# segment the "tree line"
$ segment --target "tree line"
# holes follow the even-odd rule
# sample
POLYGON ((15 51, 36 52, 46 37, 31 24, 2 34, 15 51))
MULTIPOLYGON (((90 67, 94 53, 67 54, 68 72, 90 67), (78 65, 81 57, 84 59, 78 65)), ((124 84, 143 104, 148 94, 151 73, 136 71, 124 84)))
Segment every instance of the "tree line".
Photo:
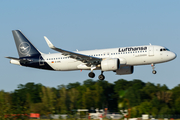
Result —
POLYGON ((90 110, 98 108, 101 109, 108 108, 108 111, 115 112, 120 112, 120 110, 128 110, 131 117, 139 117, 143 114, 159 115, 164 114, 180 114, 180 84, 170 90, 166 85, 155 84, 148 82, 146 83, 140 80, 135 79, 131 81, 129 81, 122 79, 117 80, 113 83, 109 83, 108 81, 102 81, 100 80, 94 81, 91 79, 87 79, 82 84, 78 82, 72 83, 67 84, 69 85, 60 85, 55 88, 53 87, 47 87, 41 84, 36 84, 32 82, 27 83, 24 85, 22 84, 18 85, 18 88, 11 92, 6 92, 2 90, 0 92, 0 117, 4 117, 6 115, 17 114, 21 114, 38 113, 46 115, 51 114, 73 114, 73 111, 77 109, 90 109, 90 110))

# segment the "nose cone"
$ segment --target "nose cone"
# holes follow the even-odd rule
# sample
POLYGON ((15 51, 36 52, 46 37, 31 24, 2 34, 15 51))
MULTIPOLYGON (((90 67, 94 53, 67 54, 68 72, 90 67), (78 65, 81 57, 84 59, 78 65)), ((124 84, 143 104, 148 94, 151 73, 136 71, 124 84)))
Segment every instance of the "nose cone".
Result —
POLYGON ((175 59, 177 56, 177 54, 173 52, 171 52, 170 57, 171 60, 175 59))

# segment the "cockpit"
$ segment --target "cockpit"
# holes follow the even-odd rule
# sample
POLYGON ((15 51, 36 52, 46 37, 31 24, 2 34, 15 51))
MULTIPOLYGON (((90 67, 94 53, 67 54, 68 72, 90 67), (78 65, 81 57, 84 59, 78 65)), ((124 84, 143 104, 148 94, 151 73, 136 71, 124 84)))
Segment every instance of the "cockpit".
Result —
POLYGON ((160 51, 171 51, 169 49, 165 48, 161 48, 160 51))

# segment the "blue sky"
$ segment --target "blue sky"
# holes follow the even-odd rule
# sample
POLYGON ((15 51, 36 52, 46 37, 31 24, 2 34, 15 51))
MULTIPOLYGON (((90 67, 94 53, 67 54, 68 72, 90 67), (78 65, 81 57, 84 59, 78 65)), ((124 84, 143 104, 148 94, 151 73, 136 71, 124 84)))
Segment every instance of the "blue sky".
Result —
MULTIPOLYGON (((4 58, 6 56, 18 57, 18 55, 11 31, 19 28, 39 50, 44 53, 55 53, 56 51, 51 50, 47 45, 43 37, 46 36, 50 39, 55 46, 72 51, 79 50, 86 50, 107 48, 122 47, 134 46, 151 44, 165 46, 179 55, 180 51, 180 0, 175 0, 171 1, 167 0, 153 0, 149 1, 141 0, 137 1, 131 0, 126 1, 118 0, 108 1, 110 0, 83 0, 56 0, 52 1, 42 0, 22 1, 24 0, 14 1, 1 1, 0 2, 0 37, 1 41, 0 54, 1 59, 0 66, 0 89, 7 91, 12 91, 17 88, 17 85, 21 84, 25 84, 29 82, 40 83, 46 86, 53 87, 63 84, 73 83, 77 81, 81 83, 85 80, 89 79, 88 75, 89 71, 72 71, 68 72, 48 71, 18 66, 16 65, 10 64, 8 59, 4 58)), ((136 66, 133 75, 125 75, 119 76, 112 72, 104 72, 107 81, 111 83, 120 79, 124 79, 128 80, 139 79, 145 82, 151 82, 156 84, 160 83, 161 85, 166 84, 170 89, 180 84, 179 73, 179 69, 180 65, 179 60, 179 56, 174 60, 169 62, 156 65, 157 75, 152 75, 152 69, 150 65, 142 66, 136 66)), ((92 80, 97 80, 100 71, 95 71, 96 77, 92 80)))

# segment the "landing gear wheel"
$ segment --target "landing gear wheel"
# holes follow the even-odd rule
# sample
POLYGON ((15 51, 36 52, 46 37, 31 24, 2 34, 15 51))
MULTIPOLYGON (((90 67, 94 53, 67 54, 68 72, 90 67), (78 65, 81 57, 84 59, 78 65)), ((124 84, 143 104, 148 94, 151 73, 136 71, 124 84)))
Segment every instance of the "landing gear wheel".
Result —
POLYGON ((100 74, 98 78, 100 79, 98 80, 104 80, 105 78, 106 77, 102 74, 100 74))
POLYGON ((155 70, 153 70, 152 73, 155 74, 158 72, 155 70))
POLYGON ((95 76, 96 75, 92 72, 91 71, 88 75, 90 78, 94 78, 95 76))
POLYGON ((154 74, 158 73, 156 72, 158 71, 154 70, 156 68, 154 66, 156 65, 152 63, 151 66, 153 70, 152 73, 154 74))

